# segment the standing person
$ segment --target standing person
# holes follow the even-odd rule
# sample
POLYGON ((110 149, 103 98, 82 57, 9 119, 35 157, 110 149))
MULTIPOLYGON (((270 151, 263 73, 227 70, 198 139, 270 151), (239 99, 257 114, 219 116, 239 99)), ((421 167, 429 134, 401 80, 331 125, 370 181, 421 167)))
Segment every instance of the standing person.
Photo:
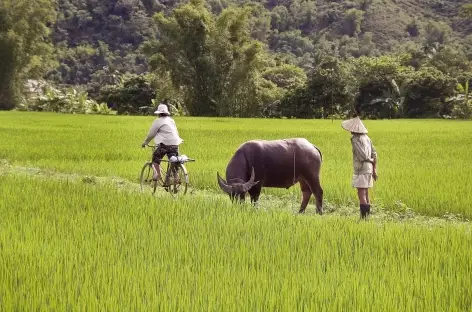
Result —
POLYGON ((171 118, 166 104, 161 103, 155 112, 159 117, 154 120, 146 138, 142 144, 143 149, 154 137, 156 148, 152 157, 152 165, 154 173, 153 176, 153 180, 160 180, 160 172, 159 167, 161 161, 165 154, 169 158, 172 156, 178 156, 179 152, 178 148, 183 141, 180 137, 174 120, 171 118))
POLYGON ((366 218, 370 213, 370 202, 368 190, 373 187, 373 181, 377 180, 376 166, 377 162, 377 154, 374 146, 371 140, 367 135, 368 131, 358 116, 349 120, 342 122, 342 128, 352 133, 351 141, 353 156, 353 165, 354 171, 352 181, 352 186, 357 189, 358 196, 360 204, 360 212, 361 218, 366 218))

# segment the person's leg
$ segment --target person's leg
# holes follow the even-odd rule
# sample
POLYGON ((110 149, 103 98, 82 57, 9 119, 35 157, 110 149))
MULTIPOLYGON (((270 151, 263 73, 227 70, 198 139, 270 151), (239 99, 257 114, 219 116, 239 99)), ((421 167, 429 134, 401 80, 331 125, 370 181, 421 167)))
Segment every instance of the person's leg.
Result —
POLYGON ((160 164, 162 159, 166 152, 164 148, 163 148, 161 144, 159 144, 153 154, 152 160, 153 174, 153 181, 157 181, 161 179, 161 175, 160 164))
POLYGON ((365 212, 366 216, 370 215, 371 207, 371 203, 369 195, 369 188, 373 187, 373 174, 369 174, 368 176, 367 174, 367 187, 365 190, 366 199, 365 212))
POLYGON ((367 189, 363 188, 357 188, 357 192, 360 204, 368 204, 367 193, 367 189))
POLYGON ((367 217, 370 212, 370 205, 368 202, 368 189, 364 188, 358 188, 358 196, 360 204, 360 217, 363 219, 367 217))
MULTIPOLYGON (((180 184, 180 180, 178 174, 178 166, 173 165, 172 163, 170 168, 171 168, 170 172, 171 173, 167 173, 166 180, 164 184, 167 185, 171 184, 171 183, 169 179, 170 178, 169 174, 171 174, 173 180, 175 184, 180 184)), ((172 156, 178 157, 179 155, 178 146, 170 145, 165 145, 165 153, 169 161, 172 156)))

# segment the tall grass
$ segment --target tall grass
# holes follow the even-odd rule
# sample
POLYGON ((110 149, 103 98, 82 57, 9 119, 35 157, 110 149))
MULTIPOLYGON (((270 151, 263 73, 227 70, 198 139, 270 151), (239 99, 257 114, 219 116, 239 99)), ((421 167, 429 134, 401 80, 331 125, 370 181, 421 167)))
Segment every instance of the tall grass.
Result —
MULTIPOLYGON (((470 152, 472 148, 472 122, 438 120, 365 121, 379 154, 379 180, 372 191, 374 204, 394 208, 401 202, 421 213, 440 216, 447 212, 458 213, 471 218, 472 186, 468 181, 472 175, 472 166, 468 165, 470 152)), ((106 176, 118 176, 135 181, 142 163, 150 157, 149 150, 141 150, 140 145, 154 117, 98 116, 82 116, 34 113, 0 112, 0 159, 7 159, 15 164, 54 169, 61 171, 106 176)), ((227 162, 240 144, 251 139, 274 139, 304 136, 323 151, 322 182, 327 202, 338 205, 355 202, 355 193, 350 185, 352 170, 350 134, 340 128, 340 121, 322 120, 278 120, 210 118, 175 118, 184 141, 180 151, 198 160, 188 166, 194 186, 201 189, 207 188, 218 191, 215 174, 217 170, 224 174, 227 162)), ((265 192, 278 195, 299 193, 298 187, 287 190, 265 189, 265 192)))
POLYGON ((138 193, 119 191, 113 187, 90 186, 80 183, 29 178, 17 176, 0 176, 0 311, 65 310, 150 311, 292 311, 296 310, 377 311, 469 311, 472 307, 472 263, 470 259, 472 240, 470 225, 426 226, 388 223, 356 222, 353 218, 298 216, 282 211, 264 211, 230 205, 224 196, 202 197, 198 194, 176 201, 168 197, 158 199, 138 193))

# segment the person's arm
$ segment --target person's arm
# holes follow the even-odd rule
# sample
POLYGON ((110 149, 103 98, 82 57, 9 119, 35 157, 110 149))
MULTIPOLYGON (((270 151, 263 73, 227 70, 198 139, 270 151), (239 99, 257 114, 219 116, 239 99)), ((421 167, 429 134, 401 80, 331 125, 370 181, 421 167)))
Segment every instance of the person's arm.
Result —
POLYGON ((358 159, 362 162, 369 162, 373 163, 375 161, 370 157, 372 156, 368 154, 363 141, 359 139, 358 139, 353 142, 354 150, 354 152, 357 158, 358 159))
POLYGON ((153 123, 142 145, 143 147, 149 143, 157 134, 161 125, 160 124, 159 119, 156 119, 153 123))
POLYGON ((373 176, 374 180, 377 180, 377 174, 376 170, 377 166, 377 161, 378 155, 375 148, 373 144, 371 142, 371 146, 372 148, 371 157, 373 160, 372 165, 373 163, 373 176))

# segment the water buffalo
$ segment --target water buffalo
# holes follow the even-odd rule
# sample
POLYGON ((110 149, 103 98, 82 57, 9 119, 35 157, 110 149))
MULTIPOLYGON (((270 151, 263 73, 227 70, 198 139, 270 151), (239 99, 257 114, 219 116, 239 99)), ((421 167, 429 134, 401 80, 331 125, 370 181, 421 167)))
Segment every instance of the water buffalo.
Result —
POLYGON ((299 182, 301 187, 303 198, 299 212, 304 213, 312 193, 315 197, 317 212, 322 215, 322 205, 323 193, 319 176, 322 160, 322 155, 319 149, 304 138, 287 139, 270 141, 260 140, 254 140, 243 143, 237 150, 231 159, 226 169, 227 182, 217 173, 217 178, 220 188, 229 195, 232 200, 239 197, 240 201, 244 201, 246 193, 250 194, 251 202, 256 203, 259 198, 262 187, 288 188, 299 182))

